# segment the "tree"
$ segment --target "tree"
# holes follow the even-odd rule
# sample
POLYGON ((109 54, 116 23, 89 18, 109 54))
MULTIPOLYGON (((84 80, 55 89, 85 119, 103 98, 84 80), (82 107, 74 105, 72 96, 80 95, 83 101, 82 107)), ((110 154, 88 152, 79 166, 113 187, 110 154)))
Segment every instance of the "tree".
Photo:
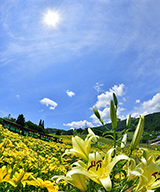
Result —
POLYGON ((40 119, 39 126, 41 126, 44 130, 44 120, 40 119))
POLYGON ((61 135, 62 131, 61 130, 57 130, 56 135, 61 135))
POLYGON ((77 129, 77 133, 82 134, 83 133, 83 129, 82 128, 78 128, 80 129, 77 129))
POLYGON ((18 124, 22 126, 22 128, 25 124, 25 119, 23 115, 24 114, 20 114, 17 119, 16 122, 18 124))
POLYGON ((43 119, 42 124, 43 130, 44 128, 44 121, 43 119))
POLYGON ((39 126, 42 126, 42 119, 40 119, 39 126))

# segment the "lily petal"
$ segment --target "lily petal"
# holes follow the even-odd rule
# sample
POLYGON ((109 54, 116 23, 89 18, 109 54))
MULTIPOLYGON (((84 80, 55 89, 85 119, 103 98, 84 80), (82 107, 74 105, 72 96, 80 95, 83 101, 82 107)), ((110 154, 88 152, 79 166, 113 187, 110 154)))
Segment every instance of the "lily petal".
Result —
POLYGON ((103 179, 100 179, 101 182, 104 188, 108 191, 110 191, 112 187, 112 183, 110 177, 110 176, 107 177, 103 179))
POLYGON ((129 160, 130 158, 128 156, 124 155, 120 155, 115 157, 114 158, 110 164, 108 165, 108 169, 106 173, 106 175, 109 175, 111 172, 116 163, 121 160, 129 160))

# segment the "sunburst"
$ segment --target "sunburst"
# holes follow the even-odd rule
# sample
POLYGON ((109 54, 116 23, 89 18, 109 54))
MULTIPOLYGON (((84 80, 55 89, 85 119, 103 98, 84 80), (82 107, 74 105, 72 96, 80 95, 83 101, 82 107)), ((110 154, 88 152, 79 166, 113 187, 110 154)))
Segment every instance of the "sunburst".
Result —
POLYGON ((49 26, 54 27, 56 27, 60 20, 60 15, 57 13, 59 12, 48 10, 46 14, 44 14, 44 17, 43 22, 49 26))

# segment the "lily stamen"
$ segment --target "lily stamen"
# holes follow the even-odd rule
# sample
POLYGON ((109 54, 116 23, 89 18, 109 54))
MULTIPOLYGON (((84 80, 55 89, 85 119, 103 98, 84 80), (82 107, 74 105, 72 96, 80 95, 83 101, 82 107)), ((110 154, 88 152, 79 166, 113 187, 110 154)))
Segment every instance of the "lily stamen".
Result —
POLYGON ((91 161, 91 165, 88 168, 87 171, 89 171, 89 169, 96 166, 96 171, 98 171, 99 166, 101 168, 101 162, 102 162, 102 160, 98 160, 96 163, 95 161, 91 161), (96 165, 97 165, 97 166, 96 165))

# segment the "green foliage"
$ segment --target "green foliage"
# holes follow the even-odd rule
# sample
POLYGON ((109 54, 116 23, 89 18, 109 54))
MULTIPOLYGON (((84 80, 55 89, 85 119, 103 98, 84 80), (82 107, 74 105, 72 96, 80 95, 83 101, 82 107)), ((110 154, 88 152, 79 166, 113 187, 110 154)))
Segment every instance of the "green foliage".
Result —
POLYGON ((18 124, 22 126, 22 128, 25 124, 25 119, 23 114, 20 114, 17 119, 16 122, 18 124))
POLYGON ((61 130, 57 130, 56 135, 61 135, 62 130, 61 132, 61 130))
POLYGON ((44 120, 40 119, 39 126, 41 126, 44 130, 44 120))
POLYGON ((39 125, 32 123, 34 122, 28 121, 25 123, 25 126, 31 129, 35 130, 39 132, 46 132, 46 130, 41 126, 37 126, 39 125))

